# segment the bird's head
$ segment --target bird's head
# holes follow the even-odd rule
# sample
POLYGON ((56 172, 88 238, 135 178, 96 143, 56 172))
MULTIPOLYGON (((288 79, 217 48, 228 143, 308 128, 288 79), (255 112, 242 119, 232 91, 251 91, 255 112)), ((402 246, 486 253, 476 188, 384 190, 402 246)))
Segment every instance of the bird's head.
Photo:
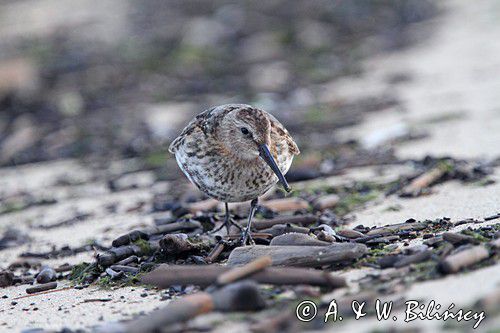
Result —
POLYGON ((238 105, 238 107, 234 107, 233 110, 226 114, 222 120, 219 129, 219 137, 225 144, 226 148, 230 150, 233 155, 249 163, 259 158, 263 159, 269 166, 276 175, 286 191, 290 191, 291 189, 276 162, 276 150, 271 138, 271 121, 268 113, 262 110, 254 108, 248 105, 238 105))

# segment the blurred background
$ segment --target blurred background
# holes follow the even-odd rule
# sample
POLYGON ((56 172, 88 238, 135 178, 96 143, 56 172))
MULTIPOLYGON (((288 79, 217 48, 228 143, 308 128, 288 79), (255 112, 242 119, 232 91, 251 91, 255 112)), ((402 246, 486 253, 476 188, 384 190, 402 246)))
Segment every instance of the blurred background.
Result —
MULTIPOLYGON (((407 47, 426 36, 406 31, 409 25, 423 24, 439 12, 433 1, 419 0, 392 1, 388 0, 251 1, 153 0, 144 1, 116 0, 91 1, 23 0, 5 0, 0 3, 0 165, 7 166, 69 157, 113 159, 127 157, 141 157, 151 168, 164 166, 168 144, 193 115, 211 106, 233 102, 254 104, 273 113, 289 127, 304 151, 313 144, 316 149, 332 144, 331 130, 355 123, 363 113, 397 104, 397 97, 388 91, 374 98, 345 101, 332 95, 331 82, 341 76, 363 76, 360 62, 368 57, 407 47), (311 134, 322 139, 310 141, 311 134)), ((407 80, 405 74, 387 78, 395 82, 407 80)))
MULTIPOLYGON (((296 190, 291 196, 303 206, 278 212, 263 208, 257 213, 259 218, 313 213, 320 224, 336 231, 361 225, 362 232, 389 224, 404 225, 403 221, 453 221, 455 233, 474 227, 476 231, 465 238, 485 243, 498 236, 500 173, 500 0, 280 0, 246 1, 189 0, 0 0, 0 277, 13 273, 2 293, 12 306, 1 310, 0 327, 18 331, 28 328, 89 328, 97 323, 129 319, 164 305, 168 295, 131 285, 111 290, 99 288, 110 280, 105 271, 90 272, 97 283, 38 298, 14 298, 26 295, 26 284, 14 285, 14 278, 31 283, 41 264, 56 267, 96 262, 96 254, 110 248, 116 238, 135 230, 193 218, 211 227, 223 208, 191 186, 166 148, 195 114, 213 106, 228 103, 249 103, 273 113, 289 130, 302 150, 286 177, 296 190)), ((395 294, 400 299, 432 299, 444 305, 453 302, 468 309, 474 304, 498 305, 500 280, 498 255, 452 276, 436 275, 437 258, 451 252, 449 243, 413 270, 388 278, 370 260, 407 250, 412 243, 422 249, 427 232, 379 242, 388 252, 380 252, 378 240, 365 263, 333 267, 350 281, 342 296, 373 297, 395 294)), ((456 326, 438 321, 406 322, 378 321, 372 317, 331 328, 337 331, 390 331, 395 324, 405 331, 435 331, 456 326)), ((274 301, 294 302, 302 295, 332 298, 307 288, 285 289, 265 293, 274 301)), ((239 331, 257 317, 227 316, 237 328, 218 327, 221 332, 239 331)), ((272 306, 264 317, 294 324, 272 306)), ((489 327, 499 328, 499 310, 488 311, 489 327)), ((245 218, 249 208, 241 204, 232 210, 238 218, 245 218)), ((263 200, 284 200, 281 191, 270 191, 263 200)), ((144 256, 140 261, 149 264, 154 257, 144 256)), ((460 327, 466 332, 472 325, 462 322, 460 327)), ((63 278, 60 287, 72 284, 63 278)))

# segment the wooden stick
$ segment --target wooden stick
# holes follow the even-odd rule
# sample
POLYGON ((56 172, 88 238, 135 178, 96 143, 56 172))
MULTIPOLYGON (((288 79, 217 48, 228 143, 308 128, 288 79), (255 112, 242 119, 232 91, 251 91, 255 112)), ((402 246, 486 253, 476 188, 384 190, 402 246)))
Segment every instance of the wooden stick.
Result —
POLYGON ((381 236, 393 234, 397 232, 404 231, 409 231, 416 230, 416 231, 425 229, 427 226, 426 224, 421 222, 416 222, 408 223, 404 222, 406 223, 402 223, 380 227, 371 230, 367 232, 366 236, 381 236))
POLYGON ((421 194, 423 189, 427 188, 435 182, 440 178, 446 173, 446 169, 444 167, 438 166, 424 173, 416 178, 408 185, 402 189, 401 195, 409 197, 417 196, 421 194))
POLYGON ((26 293, 28 294, 32 294, 49 290, 57 288, 57 282, 50 282, 48 283, 36 285, 32 287, 26 289, 26 293))
POLYGON ((444 259, 440 264, 440 267, 443 272, 448 274, 451 273, 455 273, 466 267, 468 267, 481 261, 489 257, 490 254, 487 248, 482 245, 478 245, 449 256, 444 259))
POLYGON ((163 225, 147 228, 149 229, 144 229, 145 232, 151 235, 163 234, 175 232, 183 230, 194 230, 202 227, 201 223, 197 221, 189 220, 187 221, 175 222, 163 225))
MULTIPOLYGON (((177 265, 171 266, 163 264, 155 270, 145 275, 140 282, 162 288, 167 288, 173 285, 189 285, 191 284, 206 287, 215 283, 218 277, 225 272, 229 271, 231 267, 214 265, 206 266, 201 266, 177 265)), ((311 269, 286 267, 286 268, 269 267, 247 278, 263 284, 282 285, 310 285, 334 288, 344 287, 347 284, 344 278, 334 276, 330 273, 311 269)))
MULTIPOLYGON (((255 233, 250 233, 250 236, 255 239, 256 238, 261 238, 268 239, 273 237, 273 235, 269 233, 257 232, 255 233)), ((239 239, 241 238, 241 234, 231 234, 223 237, 226 239, 231 240, 239 239)))
POLYGON ((64 288, 39 292, 38 293, 30 294, 13 298, 13 300, 28 298, 40 295, 46 294, 63 291, 67 290, 74 289, 74 287, 64 287, 64 288))
POLYGON ((270 228, 275 225, 284 224, 293 224, 305 226, 315 223, 317 221, 317 217, 313 215, 298 215, 294 216, 283 216, 268 220, 257 220, 253 222, 253 227, 258 230, 270 228))
POLYGON ((271 257, 267 256, 263 256, 251 262, 244 266, 235 268, 223 273, 217 277, 216 285, 221 286, 226 285, 250 276, 272 265, 272 261, 271 257))
POLYGON ((113 247, 117 247, 129 244, 138 240, 139 239, 149 240, 149 235, 144 232, 145 231, 139 230, 134 230, 124 235, 120 236, 114 240, 113 239, 112 245, 113 247))
POLYGON ((223 241, 219 241, 209 254, 205 259, 206 262, 210 264, 217 260, 217 259, 224 250, 226 245, 227 244, 223 241))
POLYGON ((308 234, 310 230, 309 228, 293 226, 289 224, 283 225, 284 224, 280 225, 274 225, 273 227, 266 229, 261 230, 261 232, 270 234, 275 237, 281 235, 289 233, 297 233, 308 234))

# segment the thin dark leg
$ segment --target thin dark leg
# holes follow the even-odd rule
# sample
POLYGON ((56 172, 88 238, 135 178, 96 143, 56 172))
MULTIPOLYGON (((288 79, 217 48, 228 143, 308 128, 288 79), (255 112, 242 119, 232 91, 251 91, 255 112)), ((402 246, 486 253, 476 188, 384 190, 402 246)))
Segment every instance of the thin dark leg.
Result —
POLYGON ((229 235, 231 219, 229 207, 227 202, 225 202, 225 213, 224 224, 226 228, 227 234, 229 235))
POLYGON ((226 203, 225 201, 225 212, 224 223, 219 227, 211 231, 211 233, 215 233, 219 231, 224 227, 226 227, 227 233, 228 234, 229 234, 230 226, 233 225, 237 227, 238 229, 242 230, 242 229, 237 223, 233 222, 230 215, 230 212, 227 201, 226 203))
POLYGON ((243 234, 242 241, 243 245, 246 246, 250 235, 249 234, 251 230, 251 225, 256 208, 258 204, 258 198, 255 199, 251 201, 251 206, 249 215, 248 219, 248 223, 243 234))

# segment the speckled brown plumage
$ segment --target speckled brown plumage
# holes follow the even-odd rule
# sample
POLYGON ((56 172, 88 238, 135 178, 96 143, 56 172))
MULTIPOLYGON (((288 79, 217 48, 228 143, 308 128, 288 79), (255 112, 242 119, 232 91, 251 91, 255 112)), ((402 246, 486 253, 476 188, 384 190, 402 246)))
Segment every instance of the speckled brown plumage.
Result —
POLYGON ((270 167, 259 155, 259 145, 267 145, 279 168, 284 175, 289 170, 294 156, 300 153, 296 144, 288 132, 278 120, 265 111, 243 104, 230 104, 216 107, 203 112, 192 120, 170 146, 169 151, 174 154, 181 169, 192 182, 202 191, 212 197, 224 202, 240 202, 254 199, 262 195, 278 182, 278 178, 270 167), (243 127, 249 131, 248 136, 242 133, 243 127))
POLYGON ((185 174, 201 191, 214 198, 226 203, 226 214, 224 224, 229 232, 230 217, 227 203, 252 200, 248 223, 242 236, 242 242, 246 246, 251 226, 252 219, 259 197, 266 192, 279 181, 287 191, 291 191, 284 175, 288 172, 294 156, 300 153, 296 144, 282 124, 271 115, 264 111, 244 104, 230 104, 216 107, 199 114, 188 124, 179 137, 174 140, 170 146, 169 151, 175 155, 179 166, 185 174))

